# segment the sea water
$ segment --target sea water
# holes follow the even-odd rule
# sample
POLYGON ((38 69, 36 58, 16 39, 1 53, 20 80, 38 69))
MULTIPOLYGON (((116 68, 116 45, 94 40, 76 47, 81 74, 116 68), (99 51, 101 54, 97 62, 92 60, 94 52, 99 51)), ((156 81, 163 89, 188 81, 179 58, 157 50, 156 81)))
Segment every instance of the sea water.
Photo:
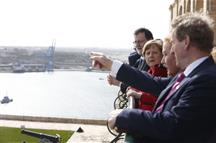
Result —
POLYGON ((107 73, 90 72, 76 71, 54 71, 56 72, 46 73, 0 73, 0 101, 5 95, 14 100, 7 104, 0 104, 0 114, 15 115, 27 116, 52 117, 74 118, 91 119, 107 119, 109 113, 113 108, 113 100, 117 97, 118 87, 109 86, 106 80, 107 73))

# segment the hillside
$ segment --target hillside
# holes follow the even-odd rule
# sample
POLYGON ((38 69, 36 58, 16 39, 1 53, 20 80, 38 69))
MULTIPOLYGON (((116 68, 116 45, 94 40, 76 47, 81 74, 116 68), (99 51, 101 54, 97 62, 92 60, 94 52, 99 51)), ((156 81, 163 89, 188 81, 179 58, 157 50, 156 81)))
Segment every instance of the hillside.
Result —
MULTIPOLYGON (((127 57, 130 52, 130 50, 124 49, 112 49, 92 48, 56 48, 55 51, 53 58, 54 58, 54 68, 57 69, 61 69, 80 70, 84 70, 91 66, 91 61, 89 58, 90 53, 93 51, 97 52, 101 52, 108 56, 108 57, 112 57, 112 59, 117 59, 125 62, 127 61, 127 57)), ((0 47, 0 64, 2 65, 6 65, 15 63, 34 64, 46 64, 48 61, 47 55, 47 51, 48 47, 0 47)))

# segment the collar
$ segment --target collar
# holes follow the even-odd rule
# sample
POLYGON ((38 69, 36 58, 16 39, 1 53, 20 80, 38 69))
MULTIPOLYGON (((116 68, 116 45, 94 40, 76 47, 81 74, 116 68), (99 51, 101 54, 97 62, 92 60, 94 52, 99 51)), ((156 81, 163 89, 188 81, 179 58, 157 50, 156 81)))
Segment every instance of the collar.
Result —
POLYGON ((187 76, 199 65, 209 57, 207 56, 200 58, 196 60, 187 66, 187 67, 184 71, 184 75, 187 76))

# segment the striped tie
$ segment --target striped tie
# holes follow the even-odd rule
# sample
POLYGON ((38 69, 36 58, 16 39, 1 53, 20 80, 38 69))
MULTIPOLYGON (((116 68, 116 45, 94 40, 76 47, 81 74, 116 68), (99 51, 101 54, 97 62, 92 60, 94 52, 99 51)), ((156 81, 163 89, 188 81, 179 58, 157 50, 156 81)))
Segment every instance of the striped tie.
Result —
POLYGON ((161 103, 160 106, 159 105, 156 109, 156 112, 160 112, 163 108, 164 104, 169 98, 172 94, 173 92, 177 90, 179 85, 181 82, 185 77, 184 73, 180 73, 177 78, 175 82, 173 83, 172 87, 167 96, 161 103))

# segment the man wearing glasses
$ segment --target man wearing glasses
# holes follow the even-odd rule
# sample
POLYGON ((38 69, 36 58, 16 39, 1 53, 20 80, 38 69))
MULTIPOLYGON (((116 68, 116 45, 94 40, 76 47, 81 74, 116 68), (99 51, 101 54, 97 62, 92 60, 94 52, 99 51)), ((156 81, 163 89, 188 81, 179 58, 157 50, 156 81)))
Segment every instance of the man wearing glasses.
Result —
MULTIPOLYGON (((145 28, 140 28, 136 30, 135 29, 134 36, 135 41, 133 42, 135 51, 130 54, 128 58, 129 64, 129 65, 134 67, 141 71, 147 71, 149 68, 145 61, 144 57, 140 56, 142 55, 142 50, 146 42, 153 39, 153 35, 149 29, 145 28)), ((110 85, 114 85, 119 86, 122 93, 126 93, 126 90, 128 86, 127 84, 120 82, 116 80, 112 76, 108 76, 108 81, 110 85)))
POLYGON ((133 42, 134 46, 134 48, 135 52, 131 53, 128 58, 129 63, 130 65, 135 67, 139 69, 140 70, 146 70, 144 71, 148 70, 148 66, 146 65, 145 61, 141 56, 143 47, 147 41, 151 40, 152 38, 153 40, 153 36, 151 32, 151 31, 146 28, 141 28, 137 29, 134 33, 134 37, 135 41, 133 42))

